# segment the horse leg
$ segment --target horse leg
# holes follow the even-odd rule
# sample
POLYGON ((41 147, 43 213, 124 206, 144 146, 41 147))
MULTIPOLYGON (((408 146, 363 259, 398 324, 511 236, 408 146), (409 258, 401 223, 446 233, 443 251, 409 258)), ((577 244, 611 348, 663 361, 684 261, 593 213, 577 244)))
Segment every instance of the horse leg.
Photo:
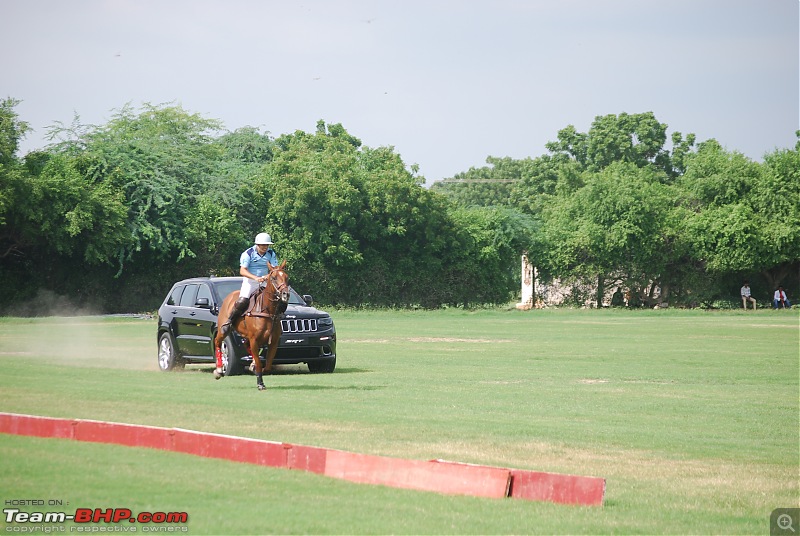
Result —
POLYGON ((263 376, 259 353, 260 351, 260 346, 254 336, 250 341, 250 350, 253 361, 255 368, 255 372, 257 379, 257 386, 258 390, 264 390, 265 386, 263 382, 263 376))
MULTIPOLYGON (((218 380, 223 377, 223 367, 221 347, 223 340, 227 334, 227 330, 225 327, 226 322, 230 324, 231 308, 231 301, 233 294, 230 294, 223 302, 218 317, 218 329, 214 339, 215 363, 216 367, 214 371, 214 378, 218 380), (226 318, 225 322, 221 321, 226 318)), ((235 295, 238 296, 238 291, 235 295)))
POLYGON ((271 371, 273 361, 278 349, 280 338, 279 334, 277 337, 270 336, 268 346, 267 356, 266 361, 265 368, 267 372, 271 371))
POLYGON ((216 363, 216 367, 214 371, 214 378, 218 380, 223 377, 223 368, 221 347, 222 339, 222 334, 218 332, 214 340, 215 357, 216 363))

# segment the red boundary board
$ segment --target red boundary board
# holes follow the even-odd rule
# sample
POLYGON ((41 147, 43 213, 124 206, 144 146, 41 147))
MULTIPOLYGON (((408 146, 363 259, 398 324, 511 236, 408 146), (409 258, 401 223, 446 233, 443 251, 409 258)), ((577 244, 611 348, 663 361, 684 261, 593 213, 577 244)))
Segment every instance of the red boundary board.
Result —
POLYGON ((298 445, 288 445, 287 466, 290 469, 302 470, 319 474, 325 474, 328 449, 298 445))
POLYGON ((0 412, 0 433, 144 447, 267 466, 301 470, 356 482, 450 494, 461 494, 485 497, 505 497, 579 505, 602 506, 606 481, 601 478, 541 472, 468 464, 441 460, 423 461, 365 455, 317 447, 298 445, 179 429, 79 419, 65 419, 0 412))
POLYGON ((373 456, 340 451, 328 450, 324 475, 356 482, 430 491, 451 494, 460 494, 496 498, 508 497, 511 472, 507 469, 453 464, 440 464, 423 461, 373 456))
MULTIPOLYGON (((513 498, 569 504, 593 506, 602 506, 605 492, 605 479, 601 478, 515 469, 509 469, 511 478, 508 496, 513 498)), ((432 462, 448 465, 464 465, 477 468, 482 466, 442 460, 432 460, 432 462)))

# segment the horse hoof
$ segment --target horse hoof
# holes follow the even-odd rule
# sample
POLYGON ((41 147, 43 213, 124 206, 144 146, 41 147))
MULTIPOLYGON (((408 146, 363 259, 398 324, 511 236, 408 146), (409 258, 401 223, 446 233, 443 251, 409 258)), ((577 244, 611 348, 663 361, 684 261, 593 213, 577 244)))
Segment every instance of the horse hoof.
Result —
POLYGON ((260 384, 257 385, 259 391, 262 391, 266 389, 265 386, 266 385, 260 384))
POLYGON ((216 368, 214 371, 214 379, 218 380, 219 379, 223 377, 223 372, 221 368, 216 368))

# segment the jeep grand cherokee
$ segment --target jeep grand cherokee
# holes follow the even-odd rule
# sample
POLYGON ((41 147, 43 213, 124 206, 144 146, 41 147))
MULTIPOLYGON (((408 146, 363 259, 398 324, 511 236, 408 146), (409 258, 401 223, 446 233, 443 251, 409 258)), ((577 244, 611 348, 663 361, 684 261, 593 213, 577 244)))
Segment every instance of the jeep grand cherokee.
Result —
MULTIPOLYGON (((241 288, 242 277, 220 277, 216 278, 192 278, 175 283, 165 298, 158 312, 158 363, 161 370, 167 371, 195 363, 215 363, 213 341, 217 331, 217 316, 223 300, 231 292, 241 288)), ((329 314, 312 307, 312 296, 300 296, 294 289, 290 289, 290 302, 281 320, 283 332, 273 364, 294 364, 305 363, 311 372, 333 372, 336 364, 336 334, 333 321, 329 314)), ((234 331, 222 343, 223 367, 225 375, 240 374, 252 361, 244 339, 234 331)), ((265 363, 266 349, 262 348, 260 359, 265 363)))

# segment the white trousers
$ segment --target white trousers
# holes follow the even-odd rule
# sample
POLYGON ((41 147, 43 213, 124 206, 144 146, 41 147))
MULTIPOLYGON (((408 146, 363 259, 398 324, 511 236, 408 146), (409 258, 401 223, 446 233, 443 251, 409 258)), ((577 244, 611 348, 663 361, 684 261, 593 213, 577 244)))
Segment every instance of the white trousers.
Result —
POLYGON ((252 293, 258 289, 260 284, 258 281, 247 278, 244 278, 242 284, 240 291, 240 298, 249 298, 252 294, 252 293))

